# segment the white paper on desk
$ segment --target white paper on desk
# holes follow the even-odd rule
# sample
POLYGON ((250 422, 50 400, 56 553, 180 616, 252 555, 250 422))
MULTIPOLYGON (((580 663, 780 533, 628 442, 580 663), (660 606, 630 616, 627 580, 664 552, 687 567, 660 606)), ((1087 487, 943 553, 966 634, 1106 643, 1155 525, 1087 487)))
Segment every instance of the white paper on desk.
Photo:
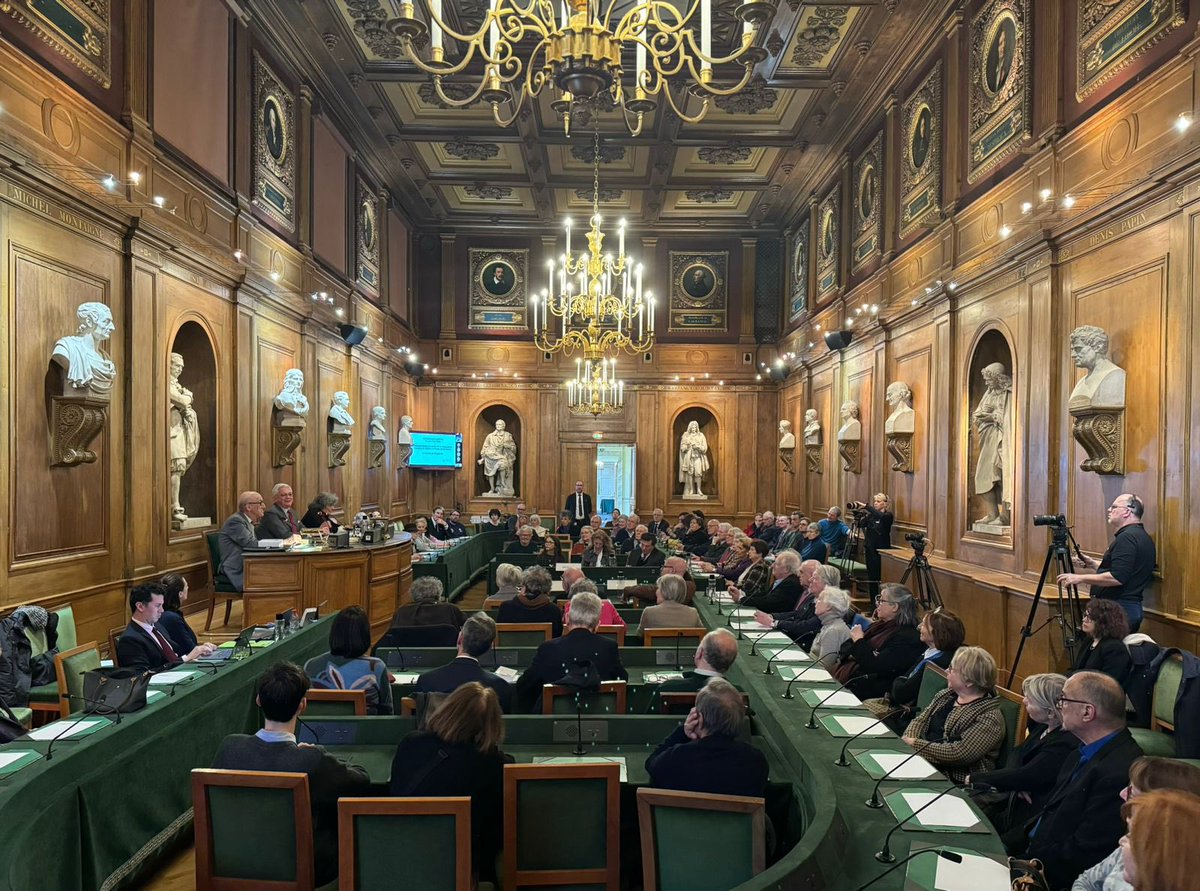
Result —
POLYGON ((259 539, 256 544, 257 549, 280 549, 284 546, 285 539, 259 539))
POLYGON ((938 857, 934 883, 934 891, 1005 891, 1011 887, 1009 867, 990 858, 960 852, 962 859, 962 863, 954 863, 942 857, 938 857))
POLYGON ((497 676, 509 683, 513 683, 520 678, 521 672, 509 666, 499 666, 493 671, 497 676))
POLYGON ((158 673, 152 675, 149 681, 150 685, 168 685, 182 683, 191 680, 197 676, 199 672, 183 670, 177 670, 158 673))
POLYGON ((392 674, 394 684, 409 685, 415 684, 419 676, 418 672, 401 672, 392 674))
POLYGON ((583 764, 616 763, 620 764, 620 781, 623 783, 627 782, 627 770, 625 758, 621 756, 537 756, 533 758, 533 763, 540 764, 583 764))
POLYGON ((731 627, 737 629, 744 631, 766 631, 767 629, 751 618, 730 622, 731 627))
POLYGON ((915 813, 936 798, 941 793, 929 792, 901 792, 902 797, 915 815, 911 820, 925 826, 941 826, 959 828, 968 828, 979 824, 979 818, 964 800, 950 796, 944 796, 920 813, 915 813))
POLYGON ((791 639, 784 633, 775 631, 770 631, 757 635, 747 635, 753 640, 759 643, 782 643, 786 645, 791 643, 791 639))
POLYGON ((557 572, 562 572, 573 566, 578 568, 581 564, 577 564, 568 562, 559 562, 554 565, 557 572))
POLYGON ((823 707, 827 706, 832 707, 859 707, 863 704, 854 694, 840 690, 831 694, 825 694, 829 698, 821 697, 818 701, 823 700, 823 707))
POLYGON ((59 721, 37 728, 29 732, 25 738, 40 741, 48 741, 58 739, 68 739, 86 732, 95 726, 110 723, 105 719, 79 719, 70 722, 59 721))
POLYGON ((732 596, 724 593, 715 594, 713 599, 715 603, 728 604, 734 602, 732 596))
POLYGON ((918 756, 904 763, 910 756, 902 753, 896 754, 892 753, 872 752, 869 756, 883 769, 885 776, 889 779, 902 779, 917 780, 940 776, 939 771, 922 757, 918 756))
POLYGON ((604 582, 605 587, 609 590, 622 590, 643 583, 636 579, 609 579, 604 582))
POLYGON ((37 754, 31 750, 25 750, 10 754, 4 753, 0 753, 0 770, 27 757, 30 754, 37 754))
POLYGON ((164 691, 156 690, 147 690, 147 701, 151 702, 166 695, 164 691))
POLYGON ((817 667, 808 667, 800 669, 789 666, 779 667, 779 676, 786 681, 798 680, 814 683, 829 682, 833 680, 832 676, 825 669, 817 667))
POLYGON ((762 654, 776 663, 791 662, 803 662, 812 661, 809 655, 798 648, 790 648, 792 649, 769 650, 763 649, 762 654))
POLYGON ((846 733, 853 735, 860 733, 864 736, 880 736, 892 733, 884 723, 873 717, 837 715, 829 718, 834 722, 846 733))
POLYGON ((561 592, 564 590, 563 583, 561 579, 552 581, 551 590, 554 591, 561 592))

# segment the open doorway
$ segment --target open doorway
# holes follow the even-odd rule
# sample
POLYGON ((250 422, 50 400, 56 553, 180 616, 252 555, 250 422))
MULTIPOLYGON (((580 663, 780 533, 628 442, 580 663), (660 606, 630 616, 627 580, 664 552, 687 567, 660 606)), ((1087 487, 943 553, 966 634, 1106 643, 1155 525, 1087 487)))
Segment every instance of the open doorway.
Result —
POLYGON ((634 503, 635 457, 635 446, 631 444, 605 444, 597 445, 596 472, 597 482, 596 486, 598 511, 605 522, 610 522, 614 507, 624 515, 628 515, 632 510, 634 503))

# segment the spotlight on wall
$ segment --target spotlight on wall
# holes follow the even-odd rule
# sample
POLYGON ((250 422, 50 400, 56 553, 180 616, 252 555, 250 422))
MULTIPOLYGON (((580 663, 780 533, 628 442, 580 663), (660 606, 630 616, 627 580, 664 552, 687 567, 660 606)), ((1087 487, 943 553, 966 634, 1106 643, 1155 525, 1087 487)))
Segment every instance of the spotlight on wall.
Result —
POLYGON ((853 339, 853 331, 847 330, 827 331, 824 336, 825 343, 830 351, 839 351, 844 349, 850 345, 853 339))
POLYGON ((414 358, 410 357, 405 360, 403 367, 406 373, 417 380, 423 377, 429 367, 415 360, 414 358))
POLYGON ((346 323, 342 323, 337 326, 337 330, 340 335, 346 344, 350 346, 355 346, 361 343, 369 333, 367 328, 362 326, 346 323))

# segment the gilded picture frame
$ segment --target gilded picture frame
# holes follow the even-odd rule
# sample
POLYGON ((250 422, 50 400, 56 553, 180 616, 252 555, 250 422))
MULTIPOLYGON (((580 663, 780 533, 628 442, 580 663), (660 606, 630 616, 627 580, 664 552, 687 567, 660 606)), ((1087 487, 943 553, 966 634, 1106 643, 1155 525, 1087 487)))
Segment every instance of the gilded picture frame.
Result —
POLYGON ((818 300, 835 292, 840 285, 841 217, 841 189, 835 185, 819 203, 817 215, 817 229, 815 250, 816 276, 816 293, 818 300))
POLYGON ((375 294, 379 294, 380 240, 378 197, 367 181, 361 177, 356 177, 356 212, 355 216, 356 272, 358 283, 375 294))
POLYGON ((110 0, 0 0, 0 12, 6 13, 29 30, 54 51, 67 59, 106 90, 112 86, 112 60, 111 56, 112 14, 110 0))
POLYGON ((902 110, 903 133, 902 184, 899 220, 899 234, 902 239, 932 217, 936 218, 940 214, 942 197, 942 63, 940 59, 904 103, 902 110))
POLYGON ((504 249, 498 250, 473 248, 469 250, 470 282, 469 327, 473 330, 523 330, 527 328, 527 299, 528 249, 504 249))
POLYGON ((975 182, 1017 152, 1031 134, 1031 86, 1028 68, 1031 57, 1030 0, 992 0, 980 8, 972 20, 970 29, 969 148, 968 182, 975 182))
POLYGON ((858 271, 880 255, 881 236, 882 160, 883 133, 878 132, 868 147, 853 161, 852 178, 853 197, 851 218, 852 222, 851 271, 858 271))
POLYGON ((670 255, 671 289, 668 330, 672 332, 681 331, 704 331, 723 332, 727 330, 728 307, 728 252, 679 252, 671 251, 670 255))
POLYGON ((295 107, 292 93, 259 54, 255 52, 253 68, 254 80, 253 128, 253 205, 289 232, 294 231, 296 220, 296 163, 294 147, 295 121, 295 107))
POLYGON ((791 285, 789 315, 789 320, 795 322, 806 310, 808 305, 809 285, 809 267, 810 257, 809 220, 807 216, 800 224, 794 236, 791 265, 791 285))
POLYGON ((1139 57, 1169 34, 1186 23, 1187 12, 1184 0, 1107 0, 1103 3, 1092 0, 1076 0, 1077 35, 1075 100, 1081 101, 1109 81, 1139 57))

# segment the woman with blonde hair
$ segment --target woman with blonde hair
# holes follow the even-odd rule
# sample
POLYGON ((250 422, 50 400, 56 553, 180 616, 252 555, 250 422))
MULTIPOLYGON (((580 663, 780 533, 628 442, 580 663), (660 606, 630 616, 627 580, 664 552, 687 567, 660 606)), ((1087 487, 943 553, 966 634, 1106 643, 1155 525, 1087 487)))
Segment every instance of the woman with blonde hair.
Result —
POLYGON ((1194 841, 1195 828, 1200 822, 1200 797, 1173 789, 1147 793, 1127 802, 1121 811, 1128 821, 1129 830, 1120 843, 1124 861, 1124 880, 1136 891, 1191 891, 1196 888, 1197 876, 1200 871, 1200 849, 1194 841))
POLYGON ((586 567, 615 566, 615 551, 608 533, 603 530, 593 532, 591 546, 584 551, 581 556, 581 566, 586 567))

